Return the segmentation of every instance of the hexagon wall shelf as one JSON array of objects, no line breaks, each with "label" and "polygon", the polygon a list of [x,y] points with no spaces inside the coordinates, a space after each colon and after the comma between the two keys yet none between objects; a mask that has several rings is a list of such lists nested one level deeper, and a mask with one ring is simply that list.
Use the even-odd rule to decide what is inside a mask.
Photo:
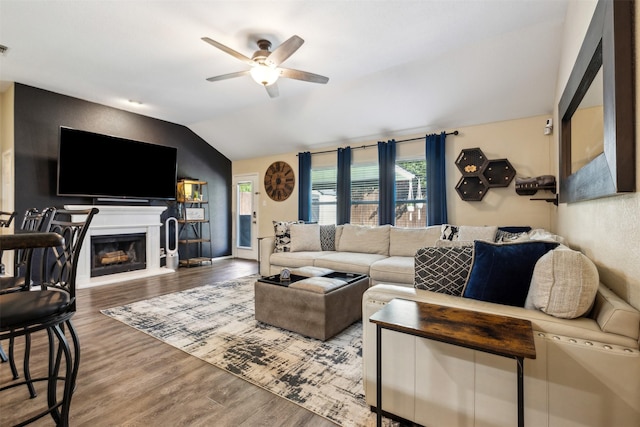
[{"label": "hexagon wall shelf", "polygon": [[482,173],[490,188],[491,187],[507,187],[515,177],[516,173],[515,170],[507,159],[497,159],[495,160],[489,160],[484,168]]},{"label": "hexagon wall shelf", "polygon": [[458,182],[456,186],[456,190],[463,201],[480,201],[491,187],[507,187],[516,176],[516,171],[506,158],[502,159],[488,160],[480,148],[462,149],[455,163],[457,167],[463,176]]},{"label": "hexagon wall shelf", "polygon": [[461,198],[466,201],[480,201],[489,189],[489,185],[484,180],[481,175],[476,176],[462,177],[456,186],[456,190]]}]

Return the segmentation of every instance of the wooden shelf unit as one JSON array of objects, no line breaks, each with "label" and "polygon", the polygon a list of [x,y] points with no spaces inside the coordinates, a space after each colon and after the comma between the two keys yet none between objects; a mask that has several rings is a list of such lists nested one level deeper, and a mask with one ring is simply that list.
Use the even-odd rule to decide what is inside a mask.
[{"label": "wooden shelf unit", "polygon": [[177,197],[179,216],[178,222],[179,232],[178,240],[179,252],[179,265],[188,267],[201,265],[204,263],[211,263],[212,258],[203,256],[204,250],[208,244],[208,253],[211,254],[210,224],[209,221],[209,208],[206,187],[208,182],[196,180],[183,179],[178,181],[177,186]]}]

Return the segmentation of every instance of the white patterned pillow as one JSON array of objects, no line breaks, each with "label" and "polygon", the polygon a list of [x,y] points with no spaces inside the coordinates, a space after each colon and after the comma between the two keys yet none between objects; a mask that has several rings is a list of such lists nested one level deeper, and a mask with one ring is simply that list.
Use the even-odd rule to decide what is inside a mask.
[{"label": "white patterned pillow", "polygon": [[416,253],[415,258],[415,273],[414,284],[415,288],[453,295],[461,296],[468,276],[471,269],[471,265],[473,256],[473,246],[466,246],[464,247],[427,247],[419,249]]},{"label": "white patterned pillow", "polygon": [[441,240],[445,240],[452,241],[459,239],[458,238],[459,227],[454,225],[448,224],[442,224],[441,227]]},{"label": "white patterned pillow", "polygon": [[289,228],[291,224],[302,224],[304,221],[273,221],[275,236],[275,247],[274,252],[290,252],[291,245],[291,241],[290,232]]}]

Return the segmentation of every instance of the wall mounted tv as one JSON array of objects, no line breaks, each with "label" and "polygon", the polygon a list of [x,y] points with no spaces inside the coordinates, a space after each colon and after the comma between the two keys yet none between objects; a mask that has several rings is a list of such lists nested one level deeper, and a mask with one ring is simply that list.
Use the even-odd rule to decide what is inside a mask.
[{"label": "wall mounted tv", "polygon": [[177,148],[153,144],[64,127],[60,127],[57,176],[57,194],[61,196],[77,196],[101,199],[170,200],[176,198],[177,158]]}]

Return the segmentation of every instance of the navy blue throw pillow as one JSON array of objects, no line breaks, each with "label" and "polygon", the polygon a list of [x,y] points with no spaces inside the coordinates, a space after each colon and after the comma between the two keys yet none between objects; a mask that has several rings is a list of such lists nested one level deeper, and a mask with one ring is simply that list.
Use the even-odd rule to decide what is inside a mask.
[{"label": "navy blue throw pillow", "polygon": [[480,241],[474,241],[474,256],[471,271],[463,293],[464,297],[490,302],[514,306],[524,307],[535,265],[539,258],[549,251],[557,247],[559,243],[542,241],[531,241],[508,244],[496,244]]}]

